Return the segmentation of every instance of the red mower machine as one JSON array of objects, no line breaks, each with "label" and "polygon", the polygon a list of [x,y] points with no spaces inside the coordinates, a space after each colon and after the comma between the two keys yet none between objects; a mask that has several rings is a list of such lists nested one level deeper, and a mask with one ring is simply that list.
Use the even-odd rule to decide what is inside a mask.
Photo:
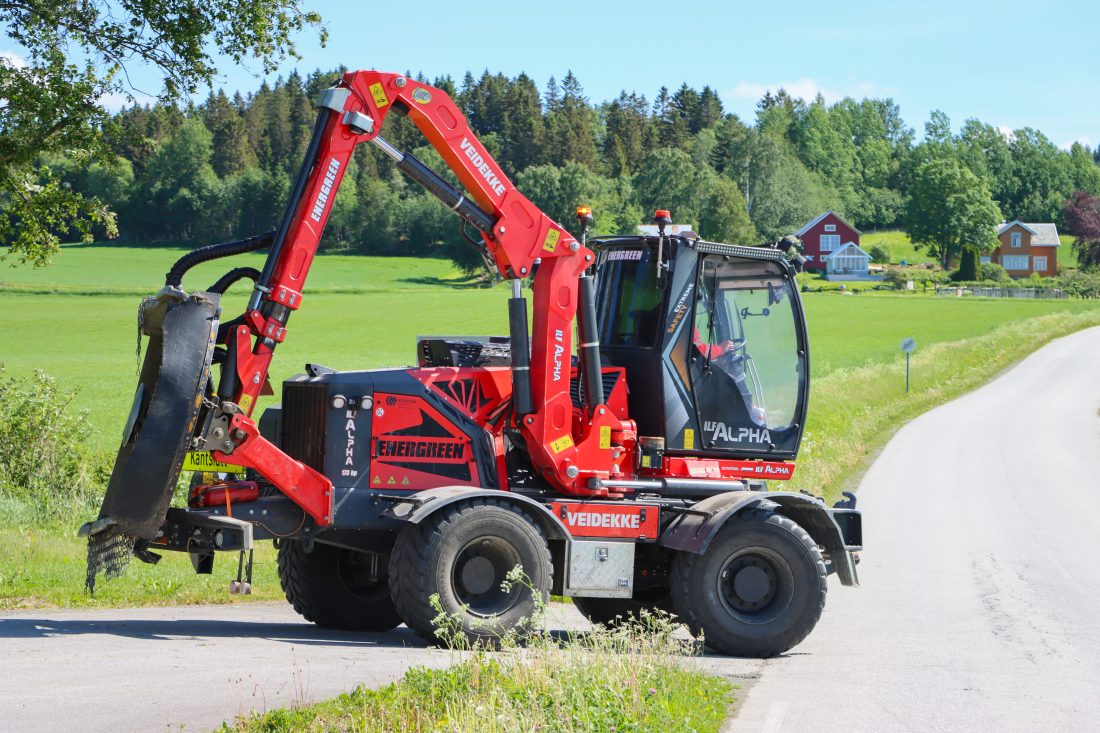
[{"label": "red mower machine", "polygon": [[[155,562],[155,549],[188,553],[199,573],[209,573],[217,552],[240,552],[237,590],[248,590],[253,542],[272,538],[285,595],[302,616],[325,627],[380,631],[404,624],[432,639],[433,594],[472,640],[492,638],[531,616],[537,597],[564,594],[592,621],[609,622],[650,607],[671,610],[718,652],[766,657],[788,650],[811,632],[823,609],[829,572],[846,585],[857,585],[853,552],[861,548],[861,523],[852,498],[835,508],[806,493],[766,491],[764,481],[790,479],[804,426],[809,386],[809,350],[804,314],[794,276],[800,260],[790,241],[757,248],[665,234],[669,213],[657,211],[658,234],[575,239],[512,186],[445,92],[398,74],[355,70],[319,96],[317,122],[282,221],[274,233],[194,250],[174,264],[160,293],[142,303],[138,326],[149,339],[137,390],[99,518],[81,528],[89,538],[89,587],[100,571],[119,573],[132,555]],[[305,281],[341,180],[356,146],[367,141],[381,148],[403,172],[456,212],[468,240],[483,253],[488,268],[511,283],[508,337],[420,337],[415,368],[338,372],[315,364],[282,385],[282,402],[252,416],[258,397],[271,393],[267,368],[294,312],[302,306]],[[391,111],[409,117],[456,175],[465,193],[378,135]],[[200,262],[269,247],[264,269],[234,268],[203,292],[183,290],[183,274]],[[255,283],[245,312],[227,319],[218,303],[228,288],[241,278]],[[169,507],[182,470],[195,470],[187,508]],[[530,583],[502,583],[518,565]],[[534,303],[531,327],[523,286],[529,281]],[[577,214],[585,233],[592,214],[582,207]]]}]

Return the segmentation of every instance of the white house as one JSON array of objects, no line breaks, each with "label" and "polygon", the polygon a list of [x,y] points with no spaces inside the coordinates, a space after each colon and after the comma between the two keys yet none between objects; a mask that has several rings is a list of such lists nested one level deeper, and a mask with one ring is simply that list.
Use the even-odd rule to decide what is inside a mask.
[{"label": "white house", "polygon": [[871,279],[869,272],[869,265],[872,257],[854,242],[847,242],[831,253],[823,257],[826,265],[826,277],[830,280],[858,280]]}]

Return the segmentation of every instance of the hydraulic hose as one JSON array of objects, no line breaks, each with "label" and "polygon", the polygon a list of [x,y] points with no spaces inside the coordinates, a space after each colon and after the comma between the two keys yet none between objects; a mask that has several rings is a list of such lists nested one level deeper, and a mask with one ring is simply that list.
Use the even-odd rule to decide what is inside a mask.
[{"label": "hydraulic hose", "polygon": [[254,251],[265,248],[273,242],[274,231],[270,231],[244,239],[211,245],[199,248],[188,253],[176,261],[166,276],[165,286],[169,287],[180,288],[184,274],[196,265],[212,260]]},{"label": "hydraulic hose", "polygon": [[250,279],[254,282],[258,280],[261,274],[260,271],[252,267],[239,267],[231,270],[218,279],[207,291],[222,294],[226,292],[231,285],[238,281],[246,278]]}]

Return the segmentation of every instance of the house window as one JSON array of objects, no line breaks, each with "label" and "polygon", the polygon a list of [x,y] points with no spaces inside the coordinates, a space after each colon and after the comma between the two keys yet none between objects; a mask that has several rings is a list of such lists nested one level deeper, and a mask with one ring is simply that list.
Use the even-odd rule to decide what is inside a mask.
[{"label": "house window", "polygon": [[1021,247],[1022,236],[1020,232],[1011,232],[1011,247],[1016,248]]},{"label": "house window", "polygon": [[991,258],[992,257],[983,255],[984,256],[980,256],[979,260],[980,264],[987,264],[991,263]]},{"label": "house window", "polygon": [[813,262],[814,258],[812,255],[808,255],[810,256],[806,256],[805,259],[808,262]]},{"label": "house window", "polygon": [[1020,255],[1007,255],[1002,257],[1002,264],[1005,269],[1009,271],[1029,271],[1029,257]]},{"label": "house window", "polygon": [[836,230],[836,225],[834,224],[826,224],[824,227],[824,231],[827,232],[835,232]]},{"label": "house window", "polygon": [[824,234],[820,236],[819,244],[821,252],[832,252],[840,246],[840,234]]},{"label": "house window", "polygon": [[1033,262],[1035,271],[1047,271],[1047,256],[1035,256]]}]

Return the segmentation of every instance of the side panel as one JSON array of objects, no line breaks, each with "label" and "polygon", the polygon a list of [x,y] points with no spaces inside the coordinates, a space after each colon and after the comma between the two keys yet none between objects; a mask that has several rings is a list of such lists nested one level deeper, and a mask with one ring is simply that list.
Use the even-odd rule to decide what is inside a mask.
[{"label": "side panel", "polygon": [[371,443],[370,484],[372,488],[424,489],[455,485],[481,486],[481,479],[470,438],[423,398],[406,395],[377,392],[375,396]]}]

